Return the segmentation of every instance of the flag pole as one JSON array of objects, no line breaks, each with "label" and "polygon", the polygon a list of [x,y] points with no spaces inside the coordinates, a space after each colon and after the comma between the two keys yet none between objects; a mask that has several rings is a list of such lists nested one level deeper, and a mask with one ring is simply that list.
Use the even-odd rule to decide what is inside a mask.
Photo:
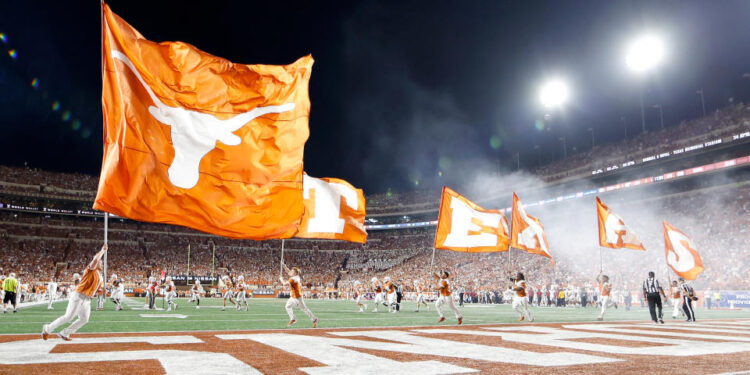
[{"label": "flag pole", "polygon": [[190,264],[191,247],[191,246],[192,245],[188,244],[187,263],[186,283],[186,285],[189,285]]},{"label": "flag pole", "polygon": [[[107,259],[107,255],[108,251],[104,252],[103,261],[103,281],[106,289],[107,281],[107,272],[108,268]],[[104,215],[104,244],[108,246],[108,217],[109,215],[105,210]]]},{"label": "flag pole", "polygon": [[430,268],[431,272],[433,272],[434,262],[436,249],[437,248],[433,247],[433,250],[431,258],[431,263]]},{"label": "flag pole", "polygon": [[284,256],[285,241],[286,240],[282,239],[281,246],[280,266],[280,277],[283,277]]},{"label": "flag pole", "polygon": [[600,273],[603,272],[603,264],[602,249],[600,245],[599,249],[600,259]]},{"label": "flag pole", "polygon": [[211,284],[213,287],[214,283],[215,267],[215,243],[212,243],[212,263],[211,280]]}]

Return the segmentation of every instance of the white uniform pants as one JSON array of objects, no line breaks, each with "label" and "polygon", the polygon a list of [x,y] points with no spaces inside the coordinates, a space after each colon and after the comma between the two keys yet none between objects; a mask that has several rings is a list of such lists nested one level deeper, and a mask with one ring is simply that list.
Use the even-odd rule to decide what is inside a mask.
[{"label": "white uniform pants", "polygon": [[672,299],[673,306],[673,310],[672,317],[674,318],[678,318],[676,317],[680,316],[680,299]]},{"label": "white uniform pants", "polygon": [[376,307],[376,309],[378,305],[384,302],[383,295],[382,293],[377,293],[375,294],[374,303]]},{"label": "white uniform pants", "polygon": [[79,318],[68,327],[62,331],[63,335],[68,336],[74,333],[89,321],[91,305],[91,298],[78,292],[73,292],[68,303],[65,314],[49,324],[48,329],[47,327],[49,333],[53,332],[61,325],[71,321],[75,316]]},{"label": "white uniform pants", "polygon": [[55,288],[50,288],[48,291],[48,308],[52,307],[52,305],[55,299],[56,299],[57,289]]},{"label": "white uniform pants", "polygon": [[602,296],[601,299],[601,311],[599,317],[602,318],[608,308],[614,305],[614,301],[612,300],[611,296]]},{"label": "white uniform pants", "polygon": [[425,303],[426,305],[425,298],[425,297],[423,293],[419,293],[417,296],[416,302],[418,306],[422,303]]},{"label": "white uniform pants", "polygon": [[528,298],[526,297],[513,296],[512,303],[512,307],[519,315],[524,317],[528,320],[531,321],[533,317],[530,312],[528,306]]},{"label": "white uniform pants", "polygon": [[238,291],[235,298],[238,304],[241,302],[245,302],[247,305],[246,292],[244,291]]},{"label": "white uniform pants", "polygon": [[444,319],[444,315],[442,311],[442,306],[447,304],[450,309],[454,312],[457,319],[462,317],[453,300],[452,296],[446,296],[440,295],[435,304],[435,307],[440,317]]},{"label": "white uniform pants", "polygon": [[171,292],[166,292],[165,295],[165,301],[169,308],[170,307],[172,306],[169,306],[176,303],[173,300],[175,296],[176,298],[176,293],[173,291]]},{"label": "white uniform pants", "polygon": [[287,302],[285,308],[289,316],[290,320],[296,320],[296,318],[293,311],[293,307],[297,307],[305,313],[312,322],[316,319],[314,315],[307,307],[303,299],[304,298],[292,298],[290,297]]},{"label": "white uniform pants", "polygon": [[200,303],[200,293],[196,292],[194,292],[191,294],[191,298],[190,302],[194,302],[193,301],[197,302],[198,306]]},{"label": "white uniform pants", "polygon": [[393,292],[394,293],[387,294],[387,303],[390,309],[391,307],[395,308],[395,306],[397,299],[397,293]]}]

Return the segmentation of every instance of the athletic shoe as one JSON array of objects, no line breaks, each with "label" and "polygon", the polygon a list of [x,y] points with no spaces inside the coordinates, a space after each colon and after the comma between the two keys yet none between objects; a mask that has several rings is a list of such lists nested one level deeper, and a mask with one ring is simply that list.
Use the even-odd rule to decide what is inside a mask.
[{"label": "athletic shoe", "polygon": [[522,316],[519,318],[519,322],[521,322],[525,320],[525,318],[526,317]]},{"label": "athletic shoe", "polygon": [[172,309],[170,306],[166,311],[166,312],[170,312]]},{"label": "athletic shoe", "polygon": [[659,322],[662,324],[664,324],[664,321],[661,319],[659,319]]},{"label": "athletic shoe", "polygon": [[318,318],[315,318],[312,323],[313,323],[313,328],[317,328],[317,326]]},{"label": "athletic shoe", "polygon": [[46,309],[49,310],[54,310],[54,308],[50,306]]},{"label": "athletic shoe", "polygon": [[17,309],[14,309],[13,312],[14,314],[17,313]]},{"label": "athletic shoe", "polygon": [[597,319],[598,321],[602,321],[604,319],[602,317],[598,317]]},{"label": "athletic shoe", "polygon": [[375,309],[371,311],[374,313],[377,313],[378,311],[378,310],[376,307]]},{"label": "athletic shoe", "polygon": [[691,322],[691,319],[687,319],[684,321],[688,322]]},{"label": "athletic shoe", "polygon": [[43,329],[41,335],[43,340],[47,340],[49,336],[49,333],[47,332],[48,324],[44,324],[43,327]]},{"label": "athletic shoe", "polygon": [[196,306],[196,309],[200,309],[200,306]]},{"label": "athletic shoe", "polygon": [[360,314],[361,313],[365,311],[363,309],[359,309]]},{"label": "athletic shoe", "polygon": [[445,321],[445,317],[440,317],[438,321],[437,322],[438,324],[444,321]]},{"label": "athletic shoe", "polygon": [[61,339],[65,341],[71,341],[71,339],[70,337],[65,335],[61,332],[56,335]]},{"label": "athletic shoe", "polygon": [[529,321],[529,322],[533,323],[534,321],[534,317],[531,317]]},{"label": "athletic shoe", "polygon": [[458,320],[458,325],[461,325],[463,321],[463,317],[459,317]]},{"label": "athletic shoe", "polygon": [[287,326],[288,327],[290,327],[296,323],[296,320],[292,319],[293,320],[290,320]]},{"label": "athletic shoe", "polygon": [[225,307],[223,307],[222,306],[221,311],[225,311]]}]

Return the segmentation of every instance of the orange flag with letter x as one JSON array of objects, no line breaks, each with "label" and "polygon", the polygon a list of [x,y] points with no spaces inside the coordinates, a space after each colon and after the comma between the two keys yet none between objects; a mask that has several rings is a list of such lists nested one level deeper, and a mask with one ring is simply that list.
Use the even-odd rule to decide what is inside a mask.
[{"label": "orange flag with letter x", "polygon": [[94,208],[137,220],[181,225],[227,237],[255,239],[288,238],[294,235],[303,215],[303,151],[309,134],[308,121],[310,106],[308,87],[313,61],[309,55],[287,66],[239,64],[211,55],[183,42],[152,43],[103,4],[102,76],[103,80],[102,103],[104,119],[104,151],[101,174]]},{"label": "orange flag with letter x", "polygon": [[597,217],[599,232],[599,238],[600,246],[616,249],[627,248],[646,251],[642,244],[639,240],[634,232],[628,227],[624,223],[620,217],[612,212],[597,196],[596,199]]}]

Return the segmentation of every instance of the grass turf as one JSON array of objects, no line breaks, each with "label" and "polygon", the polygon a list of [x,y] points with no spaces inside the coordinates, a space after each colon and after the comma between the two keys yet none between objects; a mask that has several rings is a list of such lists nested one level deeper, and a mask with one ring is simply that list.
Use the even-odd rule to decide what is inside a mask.
[{"label": "grass turf", "polygon": [[[286,300],[274,299],[249,299],[250,311],[237,311],[229,304],[226,311],[219,311],[222,301],[218,299],[203,299],[199,310],[186,299],[177,299],[179,310],[170,312],[143,310],[143,298],[127,298],[121,311],[115,311],[113,302],[107,301],[104,311],[95,311],[93,301],[90,321],[78,332],[141,332],[268,329],[285,328],[288,318],[284,308]],[[319,319],[318,328],[413,326],[435,325],[438,317],[432,304],[428,312],[423,306],[420,312],[414,312],[416,306],[414,302],[403,302],[400,314],[390,314],[385,307],[381,306],[378,313],[372,313],[373,303],[369,302],[367,312],[359,313],[354,301],[336,301],[306,300],[307,305]],[[0,315],[0,334],[39,333],[43,324],[49,323],[64,313],[68,302],[56,302],[53,310],[47,310],[47,304],[22,309],[16,314],[9,313]],[[509,305],[494,305],[469,304],[459,308],[464,317],[464,324],[517,323],[518,316]],[[586,322],[595,321],[599,310],[594,308],[573,308],[531,307],[536,322]],[[649,321],[650,317],[647,309],[635,307],[629,312],[622,308],[608,310],[604,321],[631,320]],[[701,309],[696,311],[697,319],[750,318],[750,312],[741,310],[707,310]],[[295,308],[298,322],[294,328],[310,328],[313,324],[301,311]],[[446,320],[442,325],[456,324],[454,314],[445,308]],[[163,314],[185,314],[185,319],[173,317],[155,317]],[[664,308],[667,324],[671,319],[671,308]],[[157,307],[162,308],[162,299],[157,299]]]}]

